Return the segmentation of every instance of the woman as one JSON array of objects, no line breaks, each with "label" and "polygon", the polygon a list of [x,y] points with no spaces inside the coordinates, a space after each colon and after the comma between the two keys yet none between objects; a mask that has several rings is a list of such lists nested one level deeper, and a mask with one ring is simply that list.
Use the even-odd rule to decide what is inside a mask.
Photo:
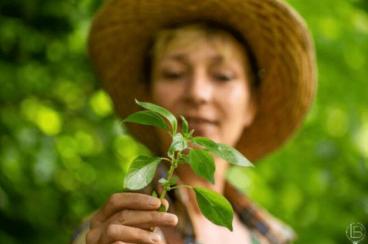
[{"label": "woman", "polygon": [[[299,16],[285,4],[275,0],[217,0],[197,1],[191,0],[171,2],[160,0],[141,1],[135,0],[116,0],[107,2],[94,19],[90,37],[90,53],[97,71],[114,102],[117,112],[124,117],[138,108],[133,104],[135,98],[156,103],[167,108],[177,116],[184,115],[188,120],[190,127],[195,130],[195,135],[208,137],[216,141],[234,146],[254,162],[281,145],[299,125],[313,98],[315,81],[313,49],[308,31]],[[185,189],[178,190],[168,196],[169,202],[163,201],[166,206],[170,205],[168,213],[157,212],[161,203],[159,199],[142,193],[115,193],[92,217],[84,231],[86,243],[286,243],[294,238],[293,231],[253,204],[226,182],[225,175],[228,164],[219,158],[215,158],[216,169],[214,186],[208,183],[193,173],[189,167],[181,166],[176,170],[181,183],[210,188],[225,195],[232,203],[236,212],[233,222],[233,232],[213,224],[203,217],[198,208],[193,193]],[[167,150],[170,140],[162,131],[130,125],[129,129],[142,142],[160,155]],[[161,168],[157,174],[165,174],[165,168]]]}]

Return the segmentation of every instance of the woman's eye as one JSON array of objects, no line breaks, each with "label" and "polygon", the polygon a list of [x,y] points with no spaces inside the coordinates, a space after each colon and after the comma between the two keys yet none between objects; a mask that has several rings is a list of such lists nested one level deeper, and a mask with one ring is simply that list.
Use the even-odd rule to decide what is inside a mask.
[{"label": "woman's eye", "polygon": [[162,76],[165,80],[166,79],[174,80],[183,78],[185,74],[183,73],[185,72],[173,71],[164,71],[162,72]]},{"label": "woman's eye", "polygon": [[230,81],[234,79],[234,76],[230,74],[219,73],[214,75],[215,80],[220,81]]}]

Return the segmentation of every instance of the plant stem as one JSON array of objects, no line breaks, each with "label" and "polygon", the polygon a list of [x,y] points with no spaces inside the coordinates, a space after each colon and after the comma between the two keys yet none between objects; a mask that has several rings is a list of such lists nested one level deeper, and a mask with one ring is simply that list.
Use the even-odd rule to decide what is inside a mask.
[{"label": "plant stem", "polygon": [[171,164],[171,160],[169,158],[163,157],[160,159],[168,162]]},{"label": "plant stem", "polygon": [[[170,167],[168,173],[167,180],[170,181],[173,175],[174,171],[177,166],[177,158],[174,158],[170,165]],[[164,186],[164,188],[162,192],[161,193],[160,198],[161,200],[165,198],[166,194],[170,187],[171,186]]]},{"label": "plant stem", "polygon": [[[172,176],[173,178],[174,171],[177,167],[179,163],[180,158],[182,157],[182,153],[181,151],[177,151],[177,153],[174,153],[172,160],[170,158],[166,158],[166,157],[160,159],[170,162],[170,167],[168,172],[166,180],[169,182],[171,182]],[[182,187],[192,188],[191,186],[187,185],[182,185],[171,187],[171,185],[169,184],[164,184],[163,186],[163,190],[160,195],[160,200],[164,199],[168,191]],[[164,212],[166,212],[167,211],[163,205],[161,204],[159,211]]]},{"label": "plant stem", "polygon": [[193,187],[189,185],[181,184],[179,185],[177,185],[173,187],[170,187],[170,190],[172,190],[180,188],[184,188],[193,189]]}]

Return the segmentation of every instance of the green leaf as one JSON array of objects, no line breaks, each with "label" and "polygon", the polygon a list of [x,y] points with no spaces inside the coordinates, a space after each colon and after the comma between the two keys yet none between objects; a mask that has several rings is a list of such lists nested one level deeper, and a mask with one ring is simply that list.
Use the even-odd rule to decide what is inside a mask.
[{"label": "green leaf", "polygon": [[181,133],[176,133],[173,138],[170,146],[168,152],[169,156],[173,156],[175,151],[181,151],[188,147],[187,141],[186,140]]},{"label": "green leaf", "polygon": [[234,148],[230,146],[225,144],[217,143],[207,138],[203,137],[194,137],[193,139],[192,137],[192,142],[198,145],[202,146],[211,152],[219,156],[228,162],[235,165],[240,166],[253,166],[253,164],[237,150]]},{"label": "green leaf", "polygon": [[151,196],[156,197],[158,197],[158,195],[156,191],[154,189],[151,194]]},{"label": "green leaf", "polygon": [[218,145],[217,154],[228,162],[234,165],[247,167],[251,166],[255,166],[252,163],[237,150],[234,148],[228,145],[219,143]]},{"label": "green leaf", "polygon": [[188,163],[189,160],[188,155],[186,155],[182,154],[178,160],[178,163]]},{"label": "green leaf", "polygon": [[136,99],[135,102],[140,106],[150,111],[160,114],[160,115],[168,120],[171,126],[172,132],[172,134],[175,134],[177,130],[177,122],[176,118],[171,112],[164,108],[160,106],[147,102],[141,102]]},{"label": "green leaf", "polygon": [[191,166],[194,172],[198,175],[204,178],[208,181],[212,183],[214,183],[214,179],[215,165],[214,161],[211,155],[206,151],[202,150],[192,149],[189,153],[188,162]]},{"label": "green leaf", "polygon": [[161,212],[166,212],[167,210],[165,206],[166,205],[161,204],[158,211]]},{"label": "green leaf", "polygon": [[208,219],[215,224],[225,227],[232,231],[233,210],[231,205],[224,196],[208,189],[199,187],[194,187],[194,189],[199,207],[204,216]]},{"label": "green leaf", "polygon": [[217,151],[217,143],[213,141],[208,138],[204,137],[193,137],[192,140],[192,142],[196,144],[204,147],[210,151],[214,153],[218,152]]},{"label": "green leaf", "polygon": [[150,111],[138,111],[138,112],[131,114],[126,118],[122,121],[125,122],[129,122],[146,125],[149,125],[161,128],[166,130],[169,128],[168,127],[164,119],[158,114],[154,112]]},{"label": "green leaf", "polygon": [[182,126],[182,131],[185,137],[188,137],[190,135],[188,122],[187,121],[184,116],[181,116]]},{"label": "green leaf", "polygon": [[155,174],[157,167],[161,161],[162,160],[158,157],[138,156],[131,164],[127,174],[125,177],[124,184],[124,188],[131,190],[139,190],[147,186],[152,180]]}]

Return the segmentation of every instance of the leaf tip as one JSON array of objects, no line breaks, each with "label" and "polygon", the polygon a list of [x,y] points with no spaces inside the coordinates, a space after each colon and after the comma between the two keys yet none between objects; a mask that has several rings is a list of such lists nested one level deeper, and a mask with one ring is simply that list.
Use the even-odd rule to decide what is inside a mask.
[{"label": "leaf tip", "polygon": [[231,222],[229,225],[225,225],[227,226],[225,227],[231,231],[233,231],[233,227]]},{"label": "leaf tip", "polygon": [[209,181],[211,184],[215,184],[215,180],[213,176],[209,179]]}]

